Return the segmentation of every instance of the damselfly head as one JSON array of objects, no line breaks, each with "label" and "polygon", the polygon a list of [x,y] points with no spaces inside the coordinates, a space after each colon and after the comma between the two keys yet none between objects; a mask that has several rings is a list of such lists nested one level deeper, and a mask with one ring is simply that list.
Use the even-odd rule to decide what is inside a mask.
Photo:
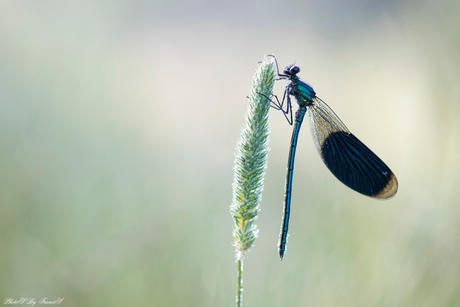
[{"label": "damselfly head", "polygon": [[289,65],[285,68],[284,73],[287,75],[294,76],[298,73],[300,72],[300,68],[297,66],[293,64],[292,64],[290,65]]}]

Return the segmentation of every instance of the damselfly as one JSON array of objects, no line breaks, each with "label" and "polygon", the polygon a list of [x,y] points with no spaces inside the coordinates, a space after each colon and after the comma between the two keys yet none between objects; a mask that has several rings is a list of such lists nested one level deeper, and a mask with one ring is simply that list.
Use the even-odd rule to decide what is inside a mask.
[{"label": "damselfly", "polygon": [[[280,259],[283,259],[286,249],[289,222],[295,152],[298,140],[298,136],[302,122],[306,113],[308,113],[311,131],[316,148],[326,166],[343,184],[356,191],[367,196],[379,199],[388,199],[396,193],[398,188],[398,182],[394,174],[386,164],[356,137],[351,133],[339,118],[325,102],[318,98],[312,87],[299,79],[297,75],[300,71],[299,67],[293,64],[287,66],[282,74],[280,75],[276,56],[270,55],[275,61],[279,79],[285,79],[289,81],[285,89],[281,103],[274,94],[275,101],[271,99],[272,107],[283,112],[290,125],[294,124],[289,152],[285,190],[284,212],[282,220],[280,237],[278,246]],[[293,123],[291,97],[295,98],[299,108],[296,112]]]}]

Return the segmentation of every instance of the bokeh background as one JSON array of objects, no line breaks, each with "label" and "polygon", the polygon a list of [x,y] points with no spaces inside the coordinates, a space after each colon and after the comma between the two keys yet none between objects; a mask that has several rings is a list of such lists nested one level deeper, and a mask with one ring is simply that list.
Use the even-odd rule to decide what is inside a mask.
[{"label": "bokeh background", "polygon": [[[292,129],[281,114],[271,109],[270,155],[258,224],[260,235],[244,263],[244,306],[460,306],[460,17],[460,1],[393,1],[283,1],[143,0],[84,1],[0,1],[0,298],[65,298],[61,306],[234,306],[236,291],[236,266],[231,234],[233,222],[229,213],[234,149],[243,121],[252,75],[265,54],[274,53],[282,66],[295,61],[302,69],[300,74],[335,111],[352,132],[381,157],[398,177],[400,188],[394,199],[379,202],[349,190],[332,176],[317,156],[307,124],[302,131],[297,154],[289,245],[285,259],[280,263],[277,254],[278,233],[281,219],[288,148]],[[276,94],[282,95],[284,80],[276,84]]]}]

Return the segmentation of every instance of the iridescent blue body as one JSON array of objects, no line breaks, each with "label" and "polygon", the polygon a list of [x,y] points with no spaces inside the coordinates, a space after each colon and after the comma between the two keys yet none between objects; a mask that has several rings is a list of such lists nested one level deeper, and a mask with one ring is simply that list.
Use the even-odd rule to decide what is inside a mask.
[{"label": "iridescent blue body", "polygon": [[[278,246],[279,248],[279,255],[281,259],[283,259],[286,248],[290,215],[290,206],[291,200],[294,165],[295,156],[300,129],[305,115],[307,111],[307,106],[312,103],[312,100],[316,95],[312,87],[304,82],[300,81],[298,77],[294,76],[291,80],[286,89],[287,94],[294,96],[297,101],[299,108],[296,112],[288,159],[287,174],[285,185],[285,191],[284,212],[281,227],[280,237]],[[288,97],[288,101],[290,105],[290,100]],[[289,69],[289,66],[285,69]]]},{"label": "iridescent blue body", "polygon": [[[283,259],[286,249],[291,208],[292,185],[295,154],[297,146],[299,133],[304,117],[308,113],[311,131],[315,145],[323,161],[330,171],[343,183],[352,189],[367,196],[380,199],[389,199],[397,192],[398,184],[396,177],[384,162],[352,134],[338,117],[326,103],[317,97],[312,87],[299,79],[297,75],[301,69],[295,65],[288,65],[282,74],[279,73],[276,57],[272,56],[275,60],[279,78],[289,80],[281,104],[276,97],[277,102],[272,101],[272,106],[276,109],[283,111],[290,124],[294,124],[289,153],[285,189],[284,212],[281,225],[281,232],[278,247],[279,257]],[[294,97],[299,107],[295,114],[294,123],[292,119],[292,111],[291,96]],[[286,99],[286,109],[282,108]]]}]

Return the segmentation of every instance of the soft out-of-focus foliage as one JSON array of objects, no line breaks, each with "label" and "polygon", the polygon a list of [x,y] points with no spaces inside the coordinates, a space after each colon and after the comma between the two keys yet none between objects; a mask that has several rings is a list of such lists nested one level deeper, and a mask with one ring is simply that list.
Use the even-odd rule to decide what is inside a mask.
[{"label": "soft out-of-focus foliage", "polygon": [[[294,180],[289,252],[281,263],[277,256],[277,241],[282,209],[285,169],[291,130],[282,115],[271,109],[270,151],[262,207],[258,221],[259,237],[245,263],[245,305],[253,306],[460,306],[460,238],[458,232],[460,221],[460,123],[460,3],[453,1],[255,1],[117,1],[2,1],[0,7],[0,298],[63,298],[65,306],[225,306],[233,304],[236,282],[231,219],[227,211],[231,200],[233,152],[241,128],[254,69],[263,54],[274,53],[282,66],[294,61],[303,69],[299,76],[314,87],[318,95],[341,117],[347,127],[390,166],[401,184],[397,195],[389,201],[375,201],[347,189],[328,172],[315,151],[307,126],[301,131]],[[282,80],[274,86],[279,96],[285,87]]]}]

